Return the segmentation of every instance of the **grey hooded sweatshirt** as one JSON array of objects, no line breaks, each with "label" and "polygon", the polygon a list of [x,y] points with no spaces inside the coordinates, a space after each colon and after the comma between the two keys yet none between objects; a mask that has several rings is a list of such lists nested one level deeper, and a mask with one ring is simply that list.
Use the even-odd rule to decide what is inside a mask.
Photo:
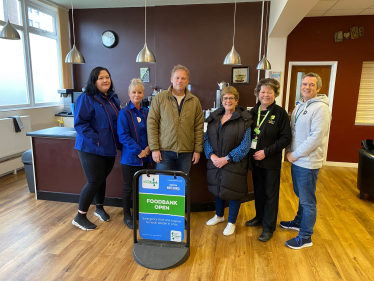
[{"label": "grey hooded sweatshirt", "polygon": [[287,149],[287,151],[291,151],[293,156],[296,160],[293,164],[304,168],[313,169],[318,169],[322,167],[324,157],[324,153],[327,148],[328,142],[328,137],[331,120],[331,113],[329,107],[329,101],[327,96],[323,94],[318,94],[317,97],[311,99],[304,103],[302,98],[299,103],[293,111],[291,120],[292,140],[291,144]]}]

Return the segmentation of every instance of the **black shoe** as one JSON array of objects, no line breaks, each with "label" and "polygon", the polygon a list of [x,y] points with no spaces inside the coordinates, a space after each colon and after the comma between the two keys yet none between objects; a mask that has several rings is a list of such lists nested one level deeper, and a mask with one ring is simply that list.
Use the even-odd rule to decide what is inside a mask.
[{"label": "black shoe", "polygon": [[96,229],[97,227],[96,225],[91,222],[87,219],[86,214],[82,214],[78,212],[77,216],[73,219],[72,224],[77,227],[85,231],[91,231]]},{"label": "black shoe", "polygon": [[250,220],[245,223],[246,226],[253,227],[262,225],[262,223],[263,222],[259,221],[256,217]]},{"label": "black shoe", "polygon": [[95,211],[94,215],[98,217],[100,220],[105,222],[110,221],[110,217],[102,207],[101,208],[97,207]]},{"label": "black shoe", "polygon": [[129,229],[133,229],[133,219],[130,213],[124,213],[124,218],[123,220],[126,225]]},{"label": "black shoe", "polygon": [[263,231],[259,238],[260,241],[265,242],[269,241],[272,238],[273,234],[272,232],[267,232]]}]

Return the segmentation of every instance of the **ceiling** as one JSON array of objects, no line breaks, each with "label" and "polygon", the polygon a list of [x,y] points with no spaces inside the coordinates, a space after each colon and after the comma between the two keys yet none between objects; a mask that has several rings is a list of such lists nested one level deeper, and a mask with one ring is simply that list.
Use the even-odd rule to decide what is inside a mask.
[{"label": "ceiling", "polygon": [[374,0],[320,0],[312,9],[306,16],[309,17],[334,16],[339,16],[362,15],[374,15]]},{"label": "ceiling", "polygon": [[[307,17],[333,16],[358,15],[374,15],[374,0],[321,0],[308,12]],[[126,7],[144,7],[144,1],[140,0],[73,0],[74,8],[77,9],[111,8]],[[234,0],[147,0],[147,6],[183,5],[200,4],[234,3]],[[71,8],[71,0],[48,0],[66,8]],[[237,2],[263,2],[260,0],[237,0]],[[270,0],[273,1],[281,1],[279,0]]]},{"label": "ceiling", "polygon": [[[82,9],[105,8],[130,7],[144,7],[144,0],[97,0],[73,0],[74,9]],[[147,0],[147,6],[154,6],[177,5],[203,4],[231,3],[234,3],[234,0]],[[71,0],[48,0],[50,1],[67,8],[71,8]],[[242,2],[263,2],[260,0],[237,0],[237,3]]]}]

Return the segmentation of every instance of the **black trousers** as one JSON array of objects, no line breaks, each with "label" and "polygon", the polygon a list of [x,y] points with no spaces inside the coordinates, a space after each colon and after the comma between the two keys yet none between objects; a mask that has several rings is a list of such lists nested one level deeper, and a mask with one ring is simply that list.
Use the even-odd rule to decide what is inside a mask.
[{"label": "black trousers", "polygon": [[81,151],[77,151],[86,177],[87,181],[86,185],[82,189],[79,200],[79,211],[87,212],[94,198],[96,205],[100,205],[104,203],[106,187],[106,179],[112,170],[115,162],[115,157],[107,156],[102,156],[94,154]]},{"label": "black trousers", "polygon": [[255,200],[256,218],[260,221],[262,221],[263,229],[265,231],[274,232],[276,228],[277,216],[278,212],[279,200],[280,176],[280,169],[267,169],[254,166],[252,174],[253,179]]},{"label": "black trousers", "polygon": [[122,165],[122,172],[124,183],[123,193],[122,198],[123,212],[126,213],[130,213],[130,208],[132,208],[131,200],[131,196],[133,189],[133,177],[136,172],[142,169],[147,169],[148,165],[148,162],[144,162],[143,166],[131,166],[123,164]]}]

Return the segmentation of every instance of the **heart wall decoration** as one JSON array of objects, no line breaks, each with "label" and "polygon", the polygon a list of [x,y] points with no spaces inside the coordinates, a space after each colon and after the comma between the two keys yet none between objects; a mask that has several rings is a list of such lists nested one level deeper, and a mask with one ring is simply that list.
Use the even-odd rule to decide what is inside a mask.
[{"label": "heart wall decoration", "polygon": [[349,32],[345,32],[341,31],[335,32],[334,39],[335,39],[335,43],[341,42],[344,40],[353,39],[357,39],[364,36],[364,27],[360,27],[360,28],[356,26],[357,27],[352,27]]}]

